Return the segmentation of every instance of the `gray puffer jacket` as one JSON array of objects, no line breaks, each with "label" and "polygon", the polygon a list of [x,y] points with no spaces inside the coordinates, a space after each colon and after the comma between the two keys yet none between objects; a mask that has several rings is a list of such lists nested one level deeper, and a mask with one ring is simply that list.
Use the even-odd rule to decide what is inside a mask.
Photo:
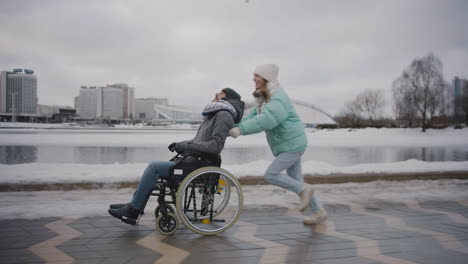
[{"label": "gray puffer jacket", "polygon": [[220,110],[212,113],[204,120],[200,126],[194,139],[177,143],[178,147],[186,151],[194,151],[219,155],[223,149],[227,137],[230,129],[234,127],[234,124],[241,120],[244,112],[244,101],[222,98],[231,104],[237,112],[234,114],[225,110]]}]

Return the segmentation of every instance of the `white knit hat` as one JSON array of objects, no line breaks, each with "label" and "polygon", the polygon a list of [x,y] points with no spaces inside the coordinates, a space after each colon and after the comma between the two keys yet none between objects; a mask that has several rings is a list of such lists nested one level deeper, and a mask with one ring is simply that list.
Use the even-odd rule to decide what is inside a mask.
[{"label": "white knit hat", "polygon": [[254,73],[257,74],[263,78],[268,81],[276,80],[278,76],[279,70],[279,66],[276,64],[262,64],[264,65],[260,65],[255,68]]}]

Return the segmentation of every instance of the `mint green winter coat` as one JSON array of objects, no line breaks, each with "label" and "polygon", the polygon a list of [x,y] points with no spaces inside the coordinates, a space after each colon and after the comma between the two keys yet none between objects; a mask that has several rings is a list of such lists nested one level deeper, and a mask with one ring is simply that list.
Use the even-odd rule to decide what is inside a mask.
[{"label": "mint green winter coat", "polygon": [[292,104],[291,100],[284,90],[278,87],[273,91],[269,102],[264,105],[263,109],[260,114],[255,106],[254,106],[238,125],[242,135],[247,135],[257,133],[264,131],[266,132],[268,143],[274,156],[284,152],[296,152],[305,150],[307,147],[307,137],[302,123]]}]

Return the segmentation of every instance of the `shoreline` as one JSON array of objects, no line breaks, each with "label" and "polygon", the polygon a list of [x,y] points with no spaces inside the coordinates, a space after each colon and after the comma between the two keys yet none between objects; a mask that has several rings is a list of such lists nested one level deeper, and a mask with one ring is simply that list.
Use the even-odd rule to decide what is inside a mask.
[{"label": "shoreline", "polygon": [[[432,172],[410,173],[371,173],[349,174],[313,175],[305,174],[305,182],[312,184],[334,184],[354,182],[355,183],[360,183],[378,181],[398,181],[421,180],[456,179],[468,179],[468,171],[449,171],[447,172]],[[12,184],[4,183],[0,183],[0,192],[17,192],[40,191],[53,191],[76,190],[110,189],[135,188],[138,182],[136,181],[127,181],[123,182],[108,183],[102,182],[89,182],[51,183],[16,183]],[[269,184],[264,180],[263,176],[243,176],[238,179],[241,185],[265,185]]]}]

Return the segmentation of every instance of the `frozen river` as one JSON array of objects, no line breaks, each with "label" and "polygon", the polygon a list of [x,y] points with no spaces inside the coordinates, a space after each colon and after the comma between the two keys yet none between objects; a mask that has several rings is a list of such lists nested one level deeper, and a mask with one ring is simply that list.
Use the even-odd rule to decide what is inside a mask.
[{"label": "frozen river", "polygon": [[[48,163],[106,164],[121,163],[147,163],[153,160],[169,160],[174,154],[168,151],[166,146],[136,147],[102,146],[37,146],[31,145],[17,146],[0,146],[0,164]],[[316,160],[339,166],[347,166],[365,163],[381,163],[403,161],[411,159],[426,161],[468,161],[468,148],[464,146],[430,147],[392,146],[362,147],[332,147],[309,147],[303,157],[303,161]],[[243,147],[227,146],[222,154],[224,164],[242,164],[257,160],[269,160],[273,159],[268,147]]]},{"label": "frozen river", "polygon": [[[68,163],[81,164],[146,163],[153,160],[169,160],[173,154],[167,150],[167,145],[171,143],[192,138],[197,131],[177,130],[81,130],[75,129],[65,130],[2,129],[0,133],[0,164],[51,163]],[[303,158],[304,161],[320,161],[336,166],[349,166],[359,164],[396,162],[414,159],[431,162],[436,161],[468,161],[468,134],[466,130],[433,130],[423,134],[417,129],[365,129],[356,131],[340,130],[332,130],[308,131],[309,146]],[[263,133],[237,139],[229,138],[222,154],[224,164],[231,165],[239,165],[258,160],[272,160],[273,158]]]}]

